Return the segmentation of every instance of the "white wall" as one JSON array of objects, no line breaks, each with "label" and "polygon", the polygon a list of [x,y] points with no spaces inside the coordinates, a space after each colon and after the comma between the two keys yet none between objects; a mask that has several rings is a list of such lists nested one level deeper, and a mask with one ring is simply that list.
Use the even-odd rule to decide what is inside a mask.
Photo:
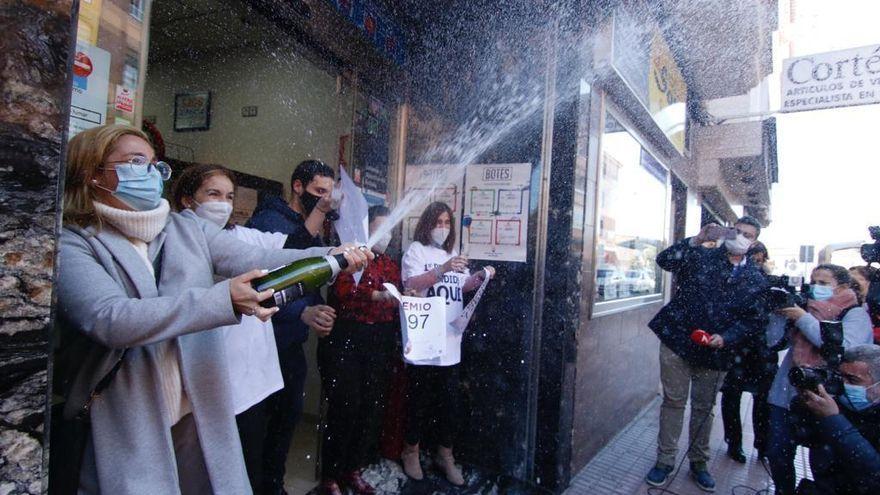
[{"label": "white wall", "polygon": [[[351,125],[351,98],[336,96],[336,76],[317,67],[291,49],[270,49],[242,48],[229,52],[218,52],[208,58],[151,64],[148,68],[144,98],[144,116],[156,116],[156,123],[166,141],[191,147],[195,150],[194,161],[201,163],[219,163],[233,169],[282,182],[287,190],[290,175],[296,164],[305,159],[319,158],[335,168],[337,164],[339,134],[349,134]],[[173,132],[175,93],[206,90],[212,92],[210,131]],[[246,118],[241,116],[242,106],[258,106],[258,117]]]}]

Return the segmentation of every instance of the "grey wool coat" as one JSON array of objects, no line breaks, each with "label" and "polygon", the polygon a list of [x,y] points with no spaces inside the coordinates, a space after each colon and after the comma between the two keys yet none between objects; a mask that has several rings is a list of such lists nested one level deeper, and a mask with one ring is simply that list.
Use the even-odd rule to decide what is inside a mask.
[{"label": "grey wool coat", "polygon": [[83,351],[78,353],[78,369],[67,390],[66,418],[76,415],[99,380],[110,370],[125,348],[129,349],[109,387],[90,406],[92,456],[87,454],[80,472],[89,492],[118,495],[129,494],[163,495],[180,493],[174,450],[162,392],[155,344],[169,339],[177,339],[182,384],[189,399],[213,493],[242,495],[251,493],[241,451],[228,382],[226,356],[217,327],[239,323],[231,302],[228,279],[215,284],[215,275],[233,277],[255,268],[273,268],[305,257],[326,255],[327,247],[304,250],[266,250],[240,242],[229,233],[187,211],[181,214],[171,213],[162,232],[148,246],[148,255],[157,267],[158,283],[128,240],[116,230],[106,226],[101,230],[65,227],[60,237],[60,262],[57,281],[59,331],[85,335]]}]

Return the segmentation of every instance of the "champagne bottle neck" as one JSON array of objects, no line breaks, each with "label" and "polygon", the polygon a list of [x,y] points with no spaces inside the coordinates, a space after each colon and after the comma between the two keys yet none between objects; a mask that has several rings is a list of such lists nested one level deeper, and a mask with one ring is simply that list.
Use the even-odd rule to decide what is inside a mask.
[{"label": "champagne bottle neck", "polygon": [[349,264],[347,260],[342,253],[341,253],[329,256],[326,256],[326,258],[331,267],[332,271],[334,277],[339,273],[347,268]]}]

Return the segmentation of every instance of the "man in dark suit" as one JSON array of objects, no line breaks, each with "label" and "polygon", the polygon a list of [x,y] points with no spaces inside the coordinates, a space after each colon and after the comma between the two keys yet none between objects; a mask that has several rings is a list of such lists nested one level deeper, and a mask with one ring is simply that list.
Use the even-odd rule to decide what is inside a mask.
[{"label": "man in dark suit", "polygon": [[[660,352],[661,380],[663,390],[656,466],[645,476],[648,484],[660,486],[667,482],[676,460],[678,439],[682,430],[684,411],[690,393],[691,415],[689,427],[689,452],[691,476],[703,491],[715,491],[715,482],[706,467],[709,456],[709,440],[714,414],[715,398],[726,371],[732,365],[737,349],[761,337],[766,324],[767,309],[764,300],[767,282],[760,270],[745,254],[760,234],[761,225],[752,217],[742,217],[736,222],[734,231],[711,224],[703,227],[698,235],[675,244],[658,254],[657,262],[660,267],[675,274],[678,288],[672,300],[658,312],[649,325],[661,341]],[[707,343],[700,345],[691,339],[692,332],[699,329],[711,335]],[[719,248],[705,248],[702,244],[718,240]]]}]

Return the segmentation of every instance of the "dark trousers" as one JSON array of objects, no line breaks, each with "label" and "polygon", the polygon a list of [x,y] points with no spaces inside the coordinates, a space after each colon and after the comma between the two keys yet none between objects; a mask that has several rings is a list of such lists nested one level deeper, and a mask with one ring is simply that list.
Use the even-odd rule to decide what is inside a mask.
[{"label": "dark trousers", "polygon": [[795,493],[796,481],[796,475],[794,461],[797,445],[803,445],[810,446],[810,439],[814,430],[814,421],[809,412],[804,411],[798,412],[793,404],[792,409],[789,410],[770,404],[767,453],[771,473],[776,489],[776,495],[789,495]]},{"label": "dark trousers", "polygon": [[267,406],[269,402],[269,397],[238,414],[236,418],[244,460],[252,490],[257,494],[261,493],[263,485],[263,455],[267,432]]},{"label": "dark trousers", "polygon": [[290,447],[295,427],[301,416],[303,409],[303,395],[307,366],[302,344],[295,343],[284,349],[278,349],[279,360],[284,387],[267,398],[266,403],[266,429],[267,433],[263,450],[263,470],[262,481],[264,493],[273,495],[279,493],[283,486],[286,460]]},{"label": "dark trousers", "polygon": [[424,432],[430,431],[436,435],[435,441],[441,446],[449,448],[453,446],[458,428],[460,404],[460,388],[459,365],[449,366],[423,366],[407,365],[406,369],[408,385],[407,390],[407,416],[406,443],[413,445],[422,442]]},{"label": "dark trousers", "polygon": [[[754,386],[735,380],[727,380],[722,390],[721,409],[725,435],[725,439],[731,447],[742,447],[742,423],[740,410],[742,393],[754,390],[753,397],[752,419],[754,436],[754,446],[759,452],[764,453],[767,447],[767,439],[769,424],[769,405],[767,401],[771,385],[775,374],[775,369],[772,374],[767,374],[759,379],[758,383]],[[728,374],[729,379],[732,374]]]},{"label": "dark trousers", "polygon": [[318,343],[318,362],[324,395],[327,401],[326,420],[321,449],[321,468],[323,477],[333,479],[369,464],[378,457],[379,428],[387,400],[388,384],[393,356],[396,351],[399,337],[399,324],[395,323],[369,325],[352,321],[337,320],[330,335]]}]

